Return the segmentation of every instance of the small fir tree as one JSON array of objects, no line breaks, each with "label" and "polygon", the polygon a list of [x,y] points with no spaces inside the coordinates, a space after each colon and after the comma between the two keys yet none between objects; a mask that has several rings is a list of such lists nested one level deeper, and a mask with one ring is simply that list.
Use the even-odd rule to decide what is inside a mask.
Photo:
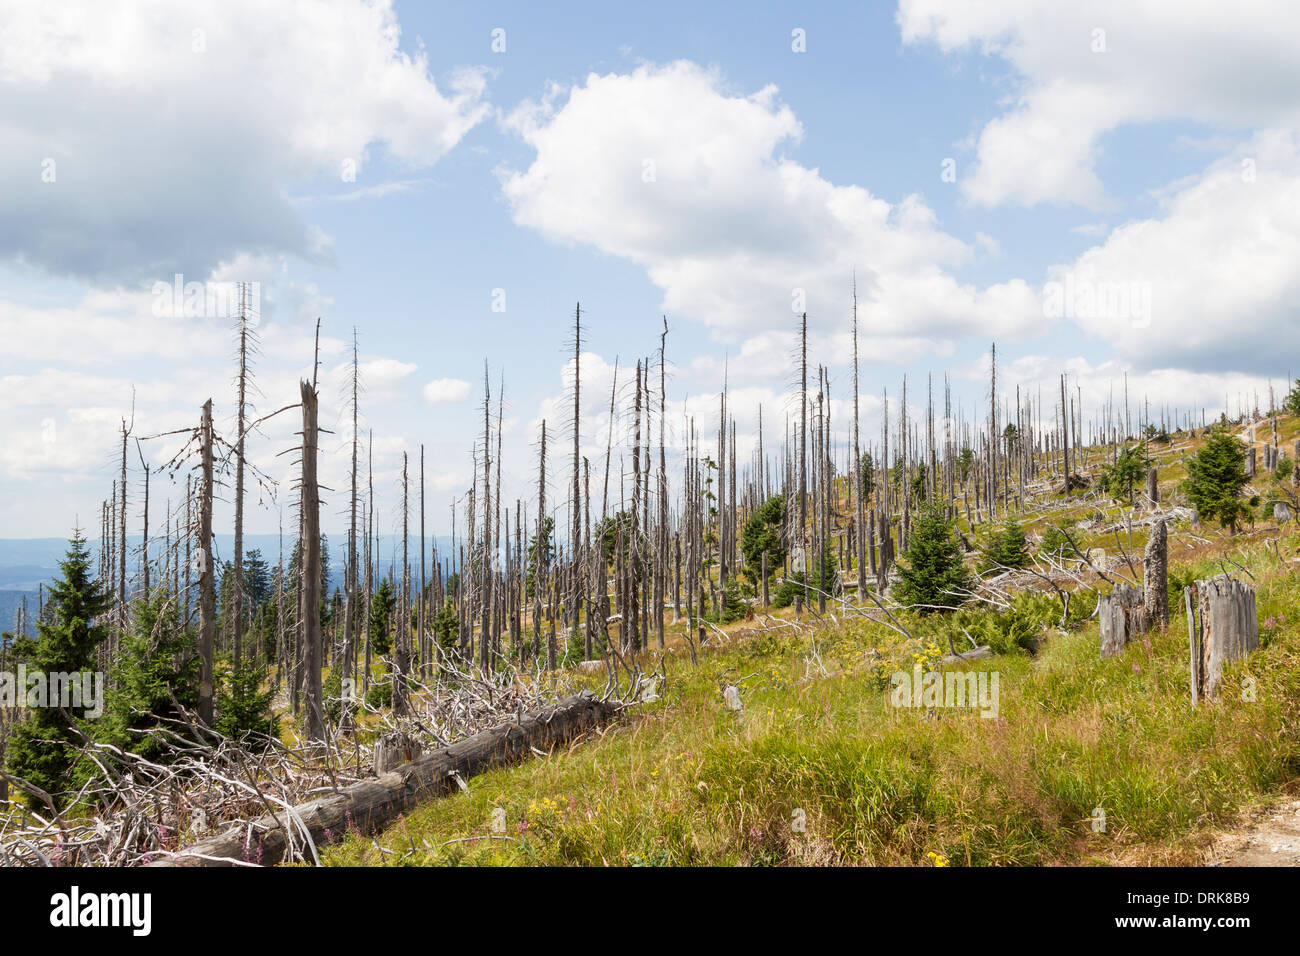
[{"label": "small fir tree", "polygon": [[[45,674],[86,672],[93,668],[96,649],[109,633],[102,619],[111,606],[111,598],[91,575],[92,559],[79,529],[70,541],[64,560],[60,564],[60,577],[52,585],[28,666]],[[57,807],[62,807],[76,767],[78,750],[82,742],[72,725],[85,719],[86,707],[45,706],[31,709],[31,717],[16,728],[6,750],[8,772],[47,792]]]},{"label": "small fir tree", "polygon": [[907,548],[898,561],[899,580],[894,587],[895,596],[904,604],[920,606],[923,611],[957,607],[965,601],[964,593],[971,587],[971,578],[963,562],[962,548],[955,534],[952,523],[941,506],[930,502],[920,510],[913,524]]},{"label": "small fir tree", "polygon": [[1202,449],[1187,461],[1188,476],[1183,483],[1184,492],[1200,517],[1218,520],[1235,534],[1238,521],[1250,515],[1250,509],[1242,499],[1242,490],[1248,481],[1245,471],[1245,449],[1241,441],[1227,432],[1216,430],[1211,433]]}]

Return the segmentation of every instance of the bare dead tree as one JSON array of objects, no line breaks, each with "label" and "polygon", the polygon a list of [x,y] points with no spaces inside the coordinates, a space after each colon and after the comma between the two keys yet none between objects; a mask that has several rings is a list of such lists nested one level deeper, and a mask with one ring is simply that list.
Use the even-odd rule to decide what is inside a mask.
[{"label": "bare dead tree", "polygon": [[668,483],[666,465],[666,338],[669,330],[665,315],[663,319],[659,360],[660,372],[659,439],[658,526],[659,530],[656,561],[655,621],[658,647],[662,650],[665,646],[665,621],[664,610],[667,568],[669,532],[669,514]]},{"label": "bare dead tree", "polygon": [[300,503],[301,514],[299,612],[303,667],[303,693],[307,722],[307,737],[312,740],[324,740],[325,730],[321,683],[322,643],[320,616],[321,555],[320,550],[320,501],[317,480],[318,433],[318,399],[315,386],[303,380],[300,384],[302,416]]},{"label": "bare dead tree", "polygon": [[234,552],[232,557],[231,622],[233,638],[233,659],[237,668],[242,661],[243,615],[243,546],[245,479],[245,430],[247,403],[248,365],[250,334],[246,283],[240,282],[239,287],[239,313],[238,317],[239,367],[237,389],[237,435],[235,447]]},{"label": "bare dead tree", "polygon": [[479,664],[485,669],[489,666],[491,646],[491,618],[495,556],[493,551],[492,514],[491,456],[490,389],[487,363],[485,359],[484,370],[483,495],[483,543],[480,563],[483,586]]},{"label": "bare dead tree", "polygon": [[118,632],[125,632],[128,622],[128,609],[126,584],[127,540],[126,524],[127,516],[127,442],[134,425],[134,392],[133,390],[131,423],[123,417],[121,425],[121,438],[122,442],[119,486],[118,490],[120,495],[118,513],[119,528],[118,539]]},{"label": "bare dead tree", "polygon": [[853,364],[853,463],[852,478],[854,487],[853,498],[855,505],[855,539],[859,600],[865,595],[867,584],[866,574],[865,535],[865,504],[863,496],[862,455],[859,442],[859,384],[858,329],[856,282],[854,277],[852,322]]},{"label": "bare dead tree", "polygon": [[[533,652],[535,658],[539,658],[541,653],[542,600],[542,591],[546,573],[547,539],[545,535],[546,499],[545,491],[546,459],[546,422],[544,418],[541,423],[538,480],[538,508],[534,541],[533,578]],[[553,656],[548,653],[548,666],[554,668]]]},{"label": "bare dead tree", "polygon": [[212,552],[213,461],[213,439],[212,402],[209,398],[202,407],[200,431],[201,457],[201,475],[199,493],[199,539],[197,553],[199,565],[199,618],[198,649],[201,662],[200,682],[198,700],[198,718],[208,726],[213,722],[215,694],[214,658],[216,621],[216,601],[214,567]]},{"label": "bare dead tree", "polygon": [[355,682],[356,675],[356,614],[358,575],[357,520],[358,500],[359,404],[358,400],[359,384],[359,366],[356,328],[354,328],[351,377],[351,400],[352,422],[347,569],[345,573],[344,642],[343,666]]}]

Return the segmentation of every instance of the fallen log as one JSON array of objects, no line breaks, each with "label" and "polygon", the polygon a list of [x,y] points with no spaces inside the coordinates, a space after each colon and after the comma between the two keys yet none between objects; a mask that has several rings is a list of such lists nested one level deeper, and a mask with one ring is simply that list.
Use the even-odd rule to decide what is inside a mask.
[{"label": "fallen log", "polygon": [[524,716],[519,722],[500,725],[400,766],[387,773],[301,805],[245,823],[147,864],[151,866],[194,866],[274,865],[284,858],[291,841],[301,845],[307,837],[317,846],[340,840],[354,830],[370,835],[419,803],[456,790],[470,777],[493,767],[518,761],[536,749],[570,742],[584,732],[607,723],[621,708],[620,703],[598,700],[588,690]]},{"label": "fallen log", "polygon": [[988,658],[994,656],[990,646],[986,645],[981,645],[964,652],[958,652],[944,656],[940,661],[940,664],[945,666],[969,660]]}]

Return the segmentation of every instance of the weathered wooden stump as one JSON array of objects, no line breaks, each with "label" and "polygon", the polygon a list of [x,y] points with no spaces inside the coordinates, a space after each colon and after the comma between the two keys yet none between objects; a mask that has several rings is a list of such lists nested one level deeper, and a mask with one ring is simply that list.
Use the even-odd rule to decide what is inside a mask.
[{"label": "weathered wooden stump", "polygon": [[383,736],[375,743],[373,753],[373,764],[376,775],[383,775],[396,767],[420,757],[423,751],[419,743],[411,739],[408,735],[400,733],[391,733]]},{"label": "weathered wooden stump", "polygon": [[1158,506],[1159,500],[1159,494],[1157,476],[1157,467],[1152,467],[1148,470],[1147,477],[1147,483],[1146,496],[1152,507]]},{"label": "weathered wooden stump", "polygon": [[1148,623],[1152,626],[1167,627],[1169,622],[1167,537],[1167,526],[1164,519],[1159,519],[1153,526],[1144,554],[1144,605]]},{"label": "weathered wooden stump", "polygon": [[1252,478],[1256,476],[1257,455],[1257,450],[1252,446],[1246,449],[1245,466],[1245,472],[1248,478]]},{"label": "weathered wooden stump", "polygon": [[1098,611],[1100,630],[1100,655],[1103,659],[1120,654],[1128,642],[1144,634],[1147,628],[1147,615],[1142,592],[1128,585],[1119,585],[1109,594],[1099,598]]},{"label": "weathered wooden stump", "polygon": [[1245,656],[1258,648],[1258,622],[1255,591],[1252,587],[1223,575],[1209,580],[1197,581],[1187,594],[1192,702],[1216,697],[1225,664]]}]

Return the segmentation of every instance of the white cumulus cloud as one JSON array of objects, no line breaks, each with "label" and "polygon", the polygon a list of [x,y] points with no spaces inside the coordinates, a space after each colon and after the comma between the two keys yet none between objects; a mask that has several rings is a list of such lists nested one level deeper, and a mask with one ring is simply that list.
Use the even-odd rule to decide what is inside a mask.
[{"label": "white cumulus cloud", "polygon": [[429,382],[422,388],[422,394],[426,403],[431,404],[454,403],[464,401],[469,395],[471,386],[468,381],[455,378],[439,378]]},{"label": "white cumulus cloud", "polygon": [[772,85],[748,95],[731,91],[720,73],[683,61],[661,66],[643,66],[628,74],[591,75],[570,90],[554,89],[542,102],[525,104],[504,121],[537,151],[526,171],[502,170],[503,189],[516,221],[557,241],[586,244],[642,265],[663,294],[663,309],[702,321],[735,338],[743,331],[790,328],[795,313],[807,310],[811,322],[842,326],[848,313],[852,277],[856,271],[862,321],[872,334],[900,335],[1003,334],[1031,329],[1042,322],[1033,292],[1018,278],[985,289],[958,281],[951,272],[976,258],[978,249],[944,232],[926,202],[913,194],[893,204],[856,185],[837,185],[784,154],[797,144],[803,130],[791,109],[780,103]]},{"label": "white cumulus cloud", "polygon": [[1007,61],[1021,81],[1000,112],[977,136],[975,171],[960,180],[967,198],[981,204],[1075,203],[1096,208],[1108,204],[1104,187],[1095,170],[1105,134],[1123,125],[1179,120],[1214,124],[1234,130],[1295,125],[1300,116],[1300,8],[1288,0],[1241,0],[1232,4],[1198,3],[1171,4],[1163,0],[1097,0],[1084,4],[1042,0],[955,3],[942,0],[900,0],[897,18],[905,45],[932,42],[945,52],[972,48]]},{"label": "white cumulus cloud", "polygon": [[50,271],[108,284],[170,277],[177,270],[201,277],[239,252],[325,255],[321,237],[304,223],[286,193],[285,184],[323,179],[353,191],[371,186],[364,174],[379,153],[408,168],[430,166],[454,147],[487,113],[483,70],[452,69],[445,87],[436,84],[425,56],[400,49],[401,31],[389,0],[305,0],[287,5],[246,0],[197,0],[181,8],[164,0],[111,4],[82,0],[53,4],[30,0],[5,0],[0,6],[0,161],[0,254]]}]

